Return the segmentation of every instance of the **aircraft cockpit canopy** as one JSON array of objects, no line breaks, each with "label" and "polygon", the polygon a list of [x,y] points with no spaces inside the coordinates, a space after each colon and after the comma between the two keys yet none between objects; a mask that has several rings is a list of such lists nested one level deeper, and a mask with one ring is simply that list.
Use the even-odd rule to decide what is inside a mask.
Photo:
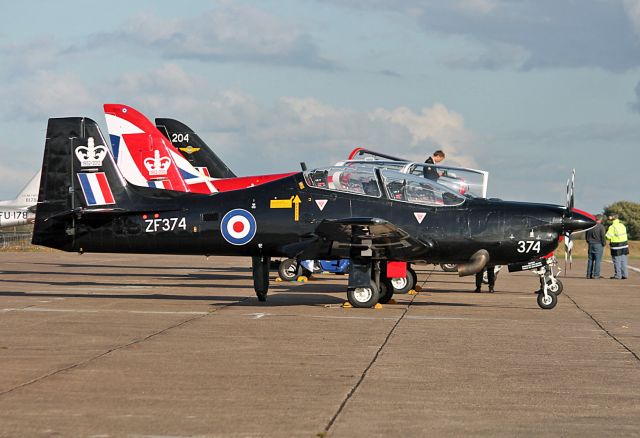
[{"label": "aircraft cockpit canopy", "polygon": [[317,169],[305,172],[304,176],[308,186],[331,190],[354,193],[368,196],[381,197],[381,191],[373,167],[361,167],[349,166],[347,167],[334,167]]},{"label": "aircraft cockpit canopy", "polygon": [[409,163],[401,172],[421,177],[435,181],[439,184],[448,187],[458,193],[466,196],[487,198],[488,172],[475,169],[423,163]]},{"label": "aircraft cockpit canopy", "polygon": [[423,177],[394,171],[393,170],[383,169],[381,173],[385,189],[389,198],[394,200],[433,206],[453,206],[462,204],[466,198],[452,189],[435,181],[429,180]]},{"label": "aircraft cockpit canopy", "polygon": [[454,189],[417,175],[403,173],[395,170],[373,166],[337,166],[306,171],[303,176],[309,186],[328,190],[345,192],[374,197],[381,197],[382,193],[376,172],[378,168],[381,176],[383,189],[387,197],[392,200],[434,206],[452,206],[462,204],[466,198]]}]

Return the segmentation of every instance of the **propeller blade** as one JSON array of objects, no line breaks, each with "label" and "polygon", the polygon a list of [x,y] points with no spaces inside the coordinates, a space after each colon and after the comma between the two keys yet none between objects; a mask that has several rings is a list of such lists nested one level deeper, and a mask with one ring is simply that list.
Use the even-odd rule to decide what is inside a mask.
[{"label": "propeller blade", "polygon": [[567,232],[569,233],[565,233],[564,239],[565,249],[565,272],[567,269],[567,259],[569,262],[569,268],[571,271],[572,263],[572,256],[573,242],[571,238],[571,233]]},{"label": "propeller blade", "polygon": [[567,211],[571,211],[572,208],[573,210],[574,204],[574,198],[575,176],[575,169],[572,169],[572,173],[570,178],[568,179],[567,184],[567,192],[566,207]]}]

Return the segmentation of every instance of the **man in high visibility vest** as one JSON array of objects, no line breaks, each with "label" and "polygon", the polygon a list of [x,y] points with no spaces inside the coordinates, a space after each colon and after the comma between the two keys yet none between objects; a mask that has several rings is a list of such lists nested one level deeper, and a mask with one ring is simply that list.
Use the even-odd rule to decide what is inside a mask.
[{"label": "man in high visibility vest", "polygon": [[628,275],[627,268],[627,259],[629,252],[629,248],[626,228],[624,224],[620,222],[618,215],[614,214],[609,216],[609,220],[613,220],[607,231],[606,237],[610,242],[610,246],[611,254],[614,265],[614,275],[611,279],[627,279]]}]

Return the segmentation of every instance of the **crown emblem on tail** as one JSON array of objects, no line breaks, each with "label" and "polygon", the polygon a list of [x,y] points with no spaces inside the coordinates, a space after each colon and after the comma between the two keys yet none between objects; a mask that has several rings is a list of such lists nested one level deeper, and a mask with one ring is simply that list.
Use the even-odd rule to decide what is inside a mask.
[{"label": "crown emblem on tail", "polygon": [[148,172],[150,176],[166,175],[170,166],[171,162],[168,157],[160,157],[160,153],[157,149],[154,152],[154,157],[150,157],[145,159],[143,163]]},{"label": "crown emblem on tail", "polygon": [[102,166],[103,159],[104,159],[107,153],[107,148],[103,145],[97,145],[96,147],[93,137],[89,137],[87,141],[87,146],[78,146],[75,150],[76,157],[77,157],[81,164],[81,167]]}]

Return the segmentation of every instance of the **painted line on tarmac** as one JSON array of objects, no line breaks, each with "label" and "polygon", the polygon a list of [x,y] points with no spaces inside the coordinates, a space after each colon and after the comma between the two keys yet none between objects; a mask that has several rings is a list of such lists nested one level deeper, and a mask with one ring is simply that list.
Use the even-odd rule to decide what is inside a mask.
[{"label": "painted line on tarmac", "polygon": [[188,315],[205,315],[211,312],[197,311],[145,311],[123,310],[100,310],[78,309],[59,309],[39,307],[30,307],[26,308],[6,308],[0,309],[0,312],[48,312],[71,313],[89,313],[93,314],[100,313],[116,313],[139,314],[165,314]]},{"label": "painted line on tarmac", "polygon": [[252,319],[262,319],[266,317],[293,317],[302,318],[325,319],[339,319],[362,320],[397,320],[397,317],[378,317],[370,316],[372,317],[362,316],[341,316],[319,315],[303,315],[287,314],[265,313],[251,313],[249,314],[244,314],[244,316],[248,316]]},{"label": "painted line on tarmac", "polygon": [[406,319],[421,320],[473,320],[478,320],[474,318],[456,317],[441,317],[419,316],[407,316]]},{"label": "painted line on tarmac", "polygon": [[[636,272],[640,273],[640,268],[638,268],[631,266],[627,265],[627,268]],[[613,262],[609,260],[603,260],[608,263],[613,264]]]}]

